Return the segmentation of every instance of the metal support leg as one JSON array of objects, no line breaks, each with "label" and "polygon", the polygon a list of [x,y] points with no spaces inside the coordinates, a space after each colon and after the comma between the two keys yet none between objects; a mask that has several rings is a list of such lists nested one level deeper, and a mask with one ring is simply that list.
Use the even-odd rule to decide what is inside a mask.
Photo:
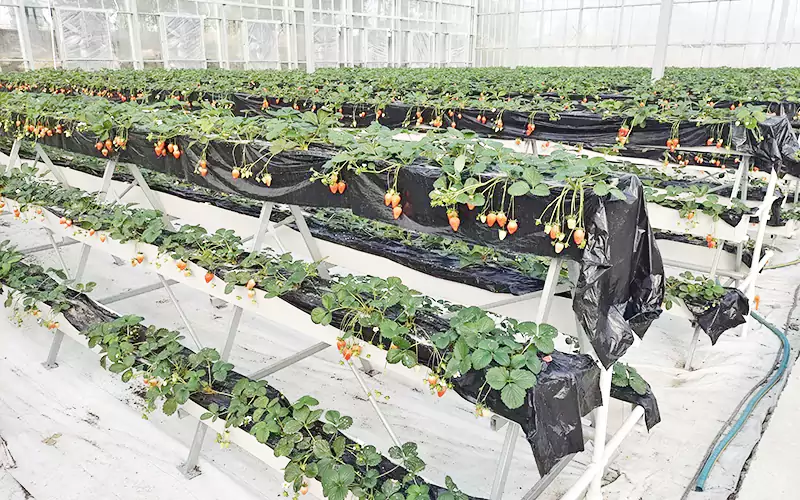
[{"label": "metal support leg", "polygon": [[243,312],[242,308],[237,305],[234,309],[230,324],[229,323],[228,335],[226,339],[226,342],[221,353],[221,360],[228,361],[231,352],[235,341],[236,336]]},{"label": "metal support leg", "polygon": [[49,239],[53,249],[55,250],[56,254],[63,271],[67,277],[68,281],[70,278],[70,274],[69,269],[65,262],[62,254],[61,254],[59,246],[54,239],[53,234],[49,229],[45,229],[45,233],[48,238]]},{"label": "metal support leg", "polygon": [[794,196],[793,200],[794,204],[797,204],[800,196],[800,180],[796,180],[794,184]]},{"label": "metal support leg", "polygon": [[691,367],[694,355],[696,351],[698,341],[701,329],[699,323],[694,330],[693,335],[687,355],[686,360],[684,367],[685,370],[691,370]]},{"label": "metal support leg", "polygon": [[60,330],[56,329],[53,337],[46,361],[43,364],[44,367],[49,370],[58,367],[58,364],[56,360],[64,337],[64,333]]},{"label": "metal support leg", "polygon": [[78,264],[74,279],[71,281],[74,283],[78,283],[82,277],[86,266],[88,262],[88,259],[91,249],[90,245],[84,244],[82,246]]},{"label": "metal support leg", "polygon": [[157,275],[163,287],[167,293],[171,301],[177,310],[188,331],[191,338],[198,349],[202,349],[203,347],[190,322],[166,280],[159,273]]},{"label": "metal support leg", "polygon": [[10,172],[14,167],[15,169],[16,164],[19,159],[19,152],[21,144],[21,139],[16,139],[13,144],[10,153],[9,160],[8,164],[3,172]]},{"label": "metal support leg", "polygon": [[330,280],[330,275],[327,268],[322,260],[321,254],[313,237],[310,232],[303,215],[299,207],[295,205],[290,205],[289,207],[295,219],[295,223],[299,230],[310,253],[313,260],[319,263],[318,268],[318,272],[320,277],[326,280]]},{"label": "metal support leg", "polygon": [[380,409],[376,400],[372,392],[367,386],[360,374],[351,361],[344,361],[351,370],[379,418],[382,424],[389,435],[395,446],[401,447],[402,444],[396,435]]},{"label": "metal support leg", "polygon": [[490,500],[498,500],[502,497],[513,457],[513,451],[521,429],[517,423],[513,422],[508,422],[507,428],[502,449],[493,482],[490,496]]},{"label": "metal support leg", "polygon": [[602,500],[601,486],[605,464],[604,458],[605,452],[607,428],[610,399],[610,394],[612,374],[612,369],[603,369],[601,366],[600,385],[603,406],[598,409],[595,430],[592,464],[600,464],[600,469],[597,474],[592,480],[587,493],[586,500]]},{"label": "metal support leg", "polygon": [[249,375],[248,378],[252,380],[259,380],[296,363],[330,347],[330,344],[324,342],[320,342],[289,356],[275,362]]},{"label": "metal support leg", "polygon": [[53,164],[46,152],[42,149],[41,145],[37,143],[35,146],[35,149],[37,153],[37,156],[41,158],[49,170],[64,187],[69,187],[66,177],[61,168],[57,165]]},{"label": "metal support leg", "polygon": [[175,230],[175,229],[168,217],[165,209],[159,198],[155,194],[149,187],[141,172],[137,166],[132,164],[128,165],[129,170],[139,186],[142,190],[147,200],[151,204],[152,208],[161,212],[166,228],[170,230]]},{"label": "metal support leg", "polygon": [[[691,370],[692,361],[696,350],[701,328],[698,323],[694,330],[692,339],[688,350],[684,367],[687,370]],[[725,240],[720,240],[717,245],[710,270],[709,279],[715,280],[719,264],[724,248]]]},{"label": "metal support leg", "polygon": [[[755,297],[755,284],[760,268],[758,264],[761,258],[761,253],[770,212],[769,208],[774,200],[774,195],[777,183],[777,174],[773,168],[764,200],[764,204],[759,219],[758,227],[749,274],[746,280],[748,284],[746,289],[742,291],[746,294],[751,308]],[[746,338],[751,320],[747,314],[740,338]]]},{"label": "metal support leg", "polygon": [[276,233],[274,229],[278,226],[273,225],[270,219],[275,204],[271,202],[264,202],[260,213],[258,229],[254,236],[254,241],[252,251],[257,252],[263,248],[264,240],[267,234],[271,235],[282,253],[286,253],[286,250]]},{"label": "metal support leg", "polygon": [[138,183],[135,179],[131,184],[127,185],[125,189],[120,194],[116,196],[117,200],[117,201],[121,201],[124,196],[128,194],[134,187],[138,186]]},{"label": "metal support leg", "polygon": [[201,474],[201,472],[197,466],[199,457],[208,428],[203,422],[198,422],[196,430],[190,447],[189,453],[186,462],[177,467],[187,479],[191,479]]},{"label": "metal support leg", "polygon": [[545,322],[547,318],[560,275],[562,259],[558,258],[553,258],[551,261],[546,278],[536,316],[536,322],[541,323]]},{"label": "metal support leg", "polygon": [[561,458],[557,464],[546,474],[539,479],[536,483],[522,498],[522,500],[534,500],[544,493],[548,487],[560,474],[569,464],[574,459],[575,453]]}]

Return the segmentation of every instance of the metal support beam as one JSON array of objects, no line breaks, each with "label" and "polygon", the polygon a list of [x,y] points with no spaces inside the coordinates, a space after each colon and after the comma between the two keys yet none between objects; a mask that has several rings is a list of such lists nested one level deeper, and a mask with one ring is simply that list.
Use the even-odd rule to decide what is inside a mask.
[{"label": "metal support beam", "polygon": [[[21,250],[19,252],[28,255],[46,250],[53,249],[53,243],[49,243],[41,245]],[[63,240],[55,244],[59,248],[72,245],[79,243],[79,241],[77,240]]]},{"label": "metal support beam", "polygon": [[70,278],[70,274],[69,269],[64,260],[59,247],[53,236],[53,233],[49,229],[45,229],[46,235],[50,241],[52,247],[55,251],[58,259],[63,271],[67,277],[68,281]]},{"label": "metal support beam", "polygon": [[376,400],[372,392],[367,386],[360,374],[351,361],[347,360],[345,362],[357,380],[379,418],[382,424],[389,435],[394,445],[400,447],[402,444],[388,422],[380,409]]},{"label": "metal support beam", "polygon": [[252,380],[259,380],[296,363],[330,347],[330,345],[324,342],[320,342],[289,356],[275,362],[249,375],[248,378]]},{"label": "metal support beam", "polygon": [[56,178],[64,187],[70,187],[63,172],[60,167],[55,165],[50,159],[39,143],[35,143],[35,149],[37,153],[37,157],[42,159],[42,160],[50,171]]},{"label": "metal support beam", "polygon": [[781,11],[778,20],[778,26],[776,34],[776,38],[771,60],[771,69],[777,69],[783,52],[784,38],[786,30],[786,26],[788,15],[788,10],[791,0],[782,0]]},{"label": "metal support beam", "polygon": [[13,144],[11,149],[9,158],[9,162],[5,169],[4,168],[4,172],[10,172],[14,167],[15,169],[16,164],[19,159],[19,152],[21,144],[21,139],[16,139]]},{"label": "metal support beam", "polygon": [[[148,285],[103,298],[98,300],[99,303],[106,305],[124,300],[156,290],[163,288],[163,284],[159,282]],[[176,280],[166,280],[167,284],[172,285],[178,283]]]},{"label": "metal support beam", "polygon": [[544,493],[549,486],[571,462],[574,458],[576,454],[570,454],[560,459],[557,463],[548,473],[541,477],[529,491],[523,495],[522,500],[535,500]]},{"label": "metal support beam", "polygon": [[201,451],[208,427],[201,421],[199,421],[191,444],[187,460],[178,467],[181,472],[187,479],[191,479],[201,474],[201,472],[197,466],[200,452]]},{"label": "metal support beam", "polygon": [[162,213],[162,217],[164,221],[166,228],[174,231],[175,229],[168,217],[165,209],[159,198],[155,194],[149,187],[137,165],[129,164],[128,168],[149,202],[154,209]]},{"label": "metal support beam", "polygon": [[536,316],[536,322],[541,323],[546,322],[558,282],[560,275],[562,260],[561,258],[553,258],[551,260],[538,308]]},{"label": "metal support beam", "polygon": [[64,333],[60,330],[56,329],[53,337],[46,361],[42,365],[47,369],[53,369],[58,367],[58,364],[56,360],[59,351],[64,337]]},{"label": "metal support beam", "polygon": [[235,306],[229,326],[226,342],[221,353],[221,360],[228,361],[235,341],[236,336],[243,312],[242,308],[238,306]]},{"label": "metal support beam", "polygon": [[654,81],[663,77],[665,68],[667,52],[674,0],[661,0],[658,24],[651,77]]},{"label": "metal support beam", "polygon": [[508,422],[507,428],[503,445],[497,467],[493,482],[490,496],[490,500],[500,500],[504,491],[513,456],[513,451],[521,429],[518,423],[512,422]]},{"label": "metal support beam", "polygon": [[327,268],[322,260],[322,256],[317,245],[315,240],[311,234],[301,210],[299,206],[293,205],[289,206],[291,212],[295,218],[295,223],[310,253],[313,260],[318,263],[318,272],[320,277],[326,280],[330,280],[330,275]]},{"label": "metal support beam", "polygon": [[157,274],[158,277],[162,285],[176,309],[180,317],[187,329],[191,338],[198,349],[202,349],[203,347],[190,322],[187,316],[180,305],[170,286],[161,274]]},{"label": "metal support beam", "polygon": [[602,494],[601,490],[603,474],[605,467],[605,451],[608,419],[612,373],[612,368],[604,369],[601,365],[600,384],[601,395],[603,404],[596,413],[595,432],[593,443],[592,465],[599,465],[600,469],[591,481],[585,500],[602,500]]}]

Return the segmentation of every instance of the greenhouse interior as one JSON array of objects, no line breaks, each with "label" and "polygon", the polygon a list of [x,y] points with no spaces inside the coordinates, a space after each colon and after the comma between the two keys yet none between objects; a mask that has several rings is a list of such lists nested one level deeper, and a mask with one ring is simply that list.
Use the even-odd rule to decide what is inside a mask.
[{"label": "greenhouse interior", "polygon": [[800,435],[793,416],[800,412],[800,285],[800,0],[0,0],[0,451],[0,500],[254,500],[266,498],[356,500],[797,500]]}]

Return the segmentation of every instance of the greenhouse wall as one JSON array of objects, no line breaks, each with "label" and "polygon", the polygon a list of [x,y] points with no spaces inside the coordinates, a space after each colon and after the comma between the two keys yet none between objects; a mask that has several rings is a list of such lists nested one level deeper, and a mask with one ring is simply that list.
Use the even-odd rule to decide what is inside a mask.
[{"label": "greenhouse wall", "polygon": [[[476,66],[651,66],[654,58],[659,17],[662,0],[478,0],[477,23]],[[671,22],[668,34],[666,62],[667,66],[723,66],[742,67],[765,66],[797,66],[800,59],[800,0],[673,0]]]},{"label": "greenhouse wall", "polygon": [[337,66],[402,67],[459,66],[653,66],[660,13],[664,3],[672,4],[665,61],[668,66],[796,66],[800,58],[800,0],[244,0],[240,1],[154,0],[0,0],[0,70],[52,67],[77,68],[195,68],[216,67],[246,69],[309,69]]},{"label": "greenhouse wall", "polygon": [[149,67],[192,68],[218,67],[246,69],[277,68],[315,68],[333,66],[471,66],[474,42],[473,19],[475,15],[472,0],[248,0],[232,2],[177,0],[0,0],[0,70],[52,67],[77,68],[145,68]]}]

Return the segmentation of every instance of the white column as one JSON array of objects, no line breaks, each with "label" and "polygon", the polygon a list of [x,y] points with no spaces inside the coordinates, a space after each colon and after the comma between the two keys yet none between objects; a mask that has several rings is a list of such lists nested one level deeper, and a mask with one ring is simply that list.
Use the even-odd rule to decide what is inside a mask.
[{"label": "white column", "polygon": [[131,14],[129,25],[129,34],[131,46],[131,51],[134,69],[143,69],[143,60],[140,33],[141,35],[141,29],[139,21],[137,0],[128,0],[128,9]]},{"label": "white column", "polygon": [[19,0],[18,3],[16,19],[18,32],[20,43],[20,47],[22,54],[25,69],[30,70],[34,69],[33,57],[25,11],[25,5],[24,0]]},{"label": "white column", "polygon": [[314,36],[314,28],[312,6],[313,0],[304,0],[303,4],[304,18],[304,30],[306,58],[306,70],[310,73],[315,71]]},{"label": "white column", "polygon": [[771,64],[771,69],[777,69],[780,62],[780,59],[783,53],[783,49],[786,26],[788,15],[788,11],[790,0],[782,0],[781,10],[778,21],[778,26],[775,43],[773,50]]},{"label": "white column", "polygon": [[664,73],[669,34],[672,17],[673,0],[661,0],[661,4],[658,23],[658,28],[656,36],[656,43],[652,68],[651,79],[656,80],[662,78]]},{"label": "white column", "polygon": [[509,38],[508,43],[509,58],[511,62],[510,67],[515,68],[520,64],[519,49],[519,32],[521,9],[521,0],[514,0],[514,12],[511,24],[511,27],[508,33]]}]

